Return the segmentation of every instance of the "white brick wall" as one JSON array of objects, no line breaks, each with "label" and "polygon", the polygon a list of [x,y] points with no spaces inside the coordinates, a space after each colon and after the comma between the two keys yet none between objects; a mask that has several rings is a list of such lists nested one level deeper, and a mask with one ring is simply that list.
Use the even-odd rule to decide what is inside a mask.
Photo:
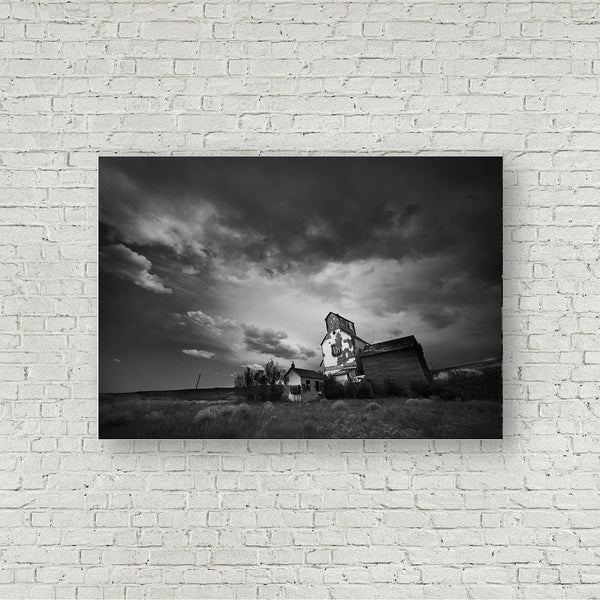
[{"label": "white brick wall", "polygon": [[[320,597],[485,598],[587,598],[600,596],[599,266],[600,111],[598,50],[600,3],[576,1],[358,2],[248,2],[86,1],[26,2],[0,3],[3,40],[0,57],[0,396],[0,596],[20,598]],[[505,158],[505,441],[174,441],[100,442],[96,440],[96,156],[114,153],[206,154],[307,153],[503,154]]]}]

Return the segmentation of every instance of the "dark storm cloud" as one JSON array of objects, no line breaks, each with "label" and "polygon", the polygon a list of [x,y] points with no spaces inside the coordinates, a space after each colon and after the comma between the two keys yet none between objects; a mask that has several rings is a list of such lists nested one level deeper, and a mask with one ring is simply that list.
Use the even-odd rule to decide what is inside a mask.
[{"label": "dark storm cloud", "polygon": [[487,281],[498,281],[499,269],[501,175],[499,159],[487,158],[404,159],[382,158],[370,159],[250,158],[156,159],[105,159],[105,176],[101,183],[101,193],[107,197],[125,194],[127,202],[104,202],[101,218],[112,227],[115,235],[138,244],[167,244],[181,252],[189,251],[207,260],[218,256],[229,261],[245,260],[260,266],[269,274],[285,273],[293,268],[307,270],[318,268],[326,261],[349,261],[371,257],[405,259],[449,253],[456,255],[462,272]]},{"label": "dark storm cloud", "polygon": [[164,285],[159,276],[150,272],[152,265],[151,261],[145,257],[133,251],[122,244],[114,244],[102,248],[100,252],[100,264],[102,269],[106,271],[114,274],[120,278],[128,280],[138,286],[156,293],[165,294],[171,294],[172,290]]},{"label": "dark storm cloud", "polygon": [[199,358],[211,358],[215,356],[222,358],[231,357],[236,343],[240,342],[242,338],[241,324],[234,320],[224,318],[218,315],[212,316],[199,310],[195,310],[182,314],[175,313],[168,316],[161,325],[167,333],[170,339],[182,346],[182,353]]},{"label": "dark storm cloud", "polygon": [[283,331],[268,328],[262,329],[252,325],[243,325],[244,336],[244,340],[247,349],[266,355],[271,355],[277,358],[286,359],[299,359],[304,360],[317,354],[314,350],[297,345],[295,346],[286,341],[289,335]]},{"label": "dark storm cloud", "polygon": [[461,315],[459,311],[447,308],[431,307],[423,307],[420,311],[420,315],[425,322],[432,325],[436,329],[443,329],[457,322]]}]

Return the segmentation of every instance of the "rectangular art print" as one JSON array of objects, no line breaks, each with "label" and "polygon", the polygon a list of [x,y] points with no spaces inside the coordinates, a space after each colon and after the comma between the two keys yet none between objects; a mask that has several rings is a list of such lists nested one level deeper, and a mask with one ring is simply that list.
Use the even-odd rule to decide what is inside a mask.
[{"label": "rectangular art print", "polygon": [[99,336],[99,437],[108,438],[502,438],[501,318],[502,220],[502,158],[488,157],[106,157],[99,160]]}]

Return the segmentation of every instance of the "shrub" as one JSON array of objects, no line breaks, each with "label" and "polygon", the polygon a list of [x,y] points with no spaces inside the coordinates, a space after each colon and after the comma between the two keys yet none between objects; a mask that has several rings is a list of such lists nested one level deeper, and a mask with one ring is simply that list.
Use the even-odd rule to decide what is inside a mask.
[{"label": "shrub", "polygon": [[401,397],[407,397],[407,391],[405,386],[395,380],[389,378],[385,378],[383,382],[383,392],[386,396]]},{"label": "shrub", "polygon": [[431,382],[424,380],[412,380],[410,386],[411,392],[418,396],[422,397],[427,398],[434,394],[434,388]]},{"label": "shrub", "polygon": [[344,397],[345,390],[343,384],[337,381],[334,377],[330,375],[326,375],[324,379],[323,394],[328,399],[333,400]]},{"label": "shrub", "polygon": [[323,393],[326,398],[331,400],[347,398],[350,399],[366,399],[371,397],[371,392],[369,383],[363,380],[358,382],[350,381],[343,383],[336,381],[332,375],[325,376]]},{"label": "shrub", "polygon": [[465,401],[476,400],[480,401],[484,400],[495,401],[497,402],[502,400],[502,384],[501,371],[500,367],[492,367],[479,370],[463,370],[446,372],[445,378],[437,378],[432,384],[432,393],[438,396],[443,400],[460,400]]},{"label": "shrub", "polygon": [[152,410],[147,414],[145,415],[145,419],[151,421],[164,421],[167,417],[164,412],[157,410]]},{"label": "shrub", "polygon": [[344,411],[348,409],[348,404],[342,400],[337,400],[331,405],[331,409],[335,411],[340,411],[344,410]]},{"label": "shrub", "polygon": [[101,419],[100,427],[105,428],[116,427],[132,422],[134,418],[132,412],[128,411],[121,411],[107,416]]},{"label": "shrub", "polygon": [[277,402],[282,400],[282,398],[284,390],[284,386],[282,385],[275,385],[271,390],[270,396],[269,400],[272,402]]},{"label": "shrub", "polygon": [[456,386],[449,381],[441,382],[443,381],[434,381],[432,384],[433,394],[438,397],[442,400],[446,401],[450,401],[458,399],[462,399],[460,392]]},{"label": "shrub", "polygon": [[452,389],[455,395],[460,397],[463,401],[476,400],[502,401],[502,384],[501,367],[495,368],[488,368],[473,372],[461,372],[451,373],[447,381],[446,385]]},{"label": "shrub", "polygon": [[244,398],[246,402],[255,402],[278,401],[282,399],[284,388],[284,386],[279,385],[273,386],[266,384],[257,385],[246,387],[238,387],[239,393]]},{"label": "shrub", "polygon": [[233,407],[232,413],[232,417],[234,416],[238,418],[245,418],[249,416],[251,412],[251,409],[249,405],[245,403],[241,403]]},{"label": "shrub", "polygon": [[242,395],[246,402],[265,401],[269,398],[267,398],[268,393],[266,388],[269,386],[254,385],[256,386],[252,386],[241,388],[244,390]]},{"label": "shrub", "polygon": [[248,404],[243,403],[236,406],[232,412],[226,427],[223,430],[222,437],[233,438],[254,437],[258,421],[259,413],[255,411],[254,413]]},{"label": "shrub", "polygon": [[347,393],[347,397],[351,398],[362,399],[366,399],[371,397],[371,392],[369,383],[364,380],[358,382],[348,382],[345,386],[345,390]]},{"label": "shrub", "polygon": [[219,416],[220,412],[217,406],[209,406],[197,412],[194,418],[194,422],[198,422],[215,419]]},{"label": "shrub", "polygon": [[430,398],[420,397],[418,398],[410,398],[406,400],[406,404],[409,405],[421,405],[430,404],[434,401]]},{"label": "shrub", "polygon": [[218,412],[218,416],[228,416],[234,412],[236,408],[237,407],[231,404],[225,404],[223,405],[219,405],[217,408]]}]

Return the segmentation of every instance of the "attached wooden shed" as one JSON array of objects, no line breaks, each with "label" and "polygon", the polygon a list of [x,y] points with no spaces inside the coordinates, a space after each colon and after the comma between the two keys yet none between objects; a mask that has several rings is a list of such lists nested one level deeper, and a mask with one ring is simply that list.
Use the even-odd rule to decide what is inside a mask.
[{"label": "attached wooden shed", "polygon": [[431,376],[424,357],[422,348],[413,335],[364,346],[360,354],[360,361],[366,380],[371,382],[376,392],[383,390],[385,379],[390,380],[397,384],[407,386],[413,381],[431,381]]}]

